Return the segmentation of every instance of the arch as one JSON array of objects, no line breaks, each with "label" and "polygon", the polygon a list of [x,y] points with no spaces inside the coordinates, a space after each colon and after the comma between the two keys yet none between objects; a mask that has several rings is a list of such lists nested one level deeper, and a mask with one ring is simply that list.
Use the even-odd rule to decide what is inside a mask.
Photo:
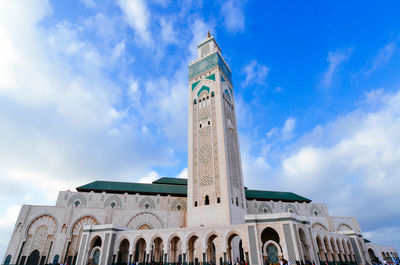
[{"label": "arch", "polygon": [[379,262],[379,261],[374,252],[372,248],[369,248],[368,251],[369,256],[372,262]]},{"label": "arch", "polygon": [[171,235],[168,240],[168,248],[169,252],[168,255],[170,259],[169,262],[176,263],[181,262],[182,260],[182,242],[181,237],[177,234],[175,233]]},{"label": "arch", "polygon": [[[122,202],[121,198],[117,195],[116,196],[115,194],[111,196],[106,199],[104,203],[104,207],[106,208],[106,207],[117,208],[121,208],[122,206]],[[115,202],[115,206],[113,207],[112,207],[111,203],[114,202]]]},{"label": "arch", "polygon": [[139,230],[138,228],[145,224],[148,225],[149,229],[159,229],[163,228],[163,225],[161,221],[155,214],[148,212],[141,212],[130,219],[126,226],[135,230]]},{"label": "arch", "polygon": [[55,265],[59,262],[59,255],[58,254],[54,256],[52,264]]},{"label": "arch", "polygon": [[265,227],[267,228],[264,228],[260,235],[261,237],[261,241],[263,245],[268,241],[270,240],[275,241],[279,246],[280,242],[280,238],[278,232],[274,229],[270,227]]},{"label": "arch", "polygon": [[[312,205],[309,210],[310,216],[321,216],[322,214],[320,209],[316,205]],[[317,215],[315,213],[316,211]]]},{"label": "arch", "polygon": [[216,256],[216,248],[214,240],[219,237],[217,233],[213,231],[208,234],[206,238],[206,256],[208,260],[207,260],[209,263],[216,264],[217,259]]},{"label": "arch", "polygon": [[159,236],[158,234],[154,236],[153,237],[151,241],[151,258],[150,256],[151,262],[161,263],[163,260],[163,247],[164,243],[162,238],[160,234]]},{"label": "arch", "polygon": [[77,207],[81,206],[86,207],[87,201],[86,197],[82,194],[80,193],[76,193],[70,197],[68,201],[67,206],[74,206],[76,201],[80,201],[79,205],[75,207]]},{"label": "arch", "polygon": [[98,265],[99,265],[100,261],[100,257],[101,249],[99,246],[94,247],[90,252],[89,259],[89,264]]},{"label": "arch", "polygon": [[342,223],[338,225],[337,230],[338,231],[346,231],[353,230],[353,228],[351,228],[348,224]]},{"label": "arch", "polygon": [[202,258],[201,255],[202,257],[201,245],[198,233],[194,232],[192,232],[192,233],[188,235],[186,245],[187,245],[188,255],[188,260],[189,264],[197,263],[196,262],[196,258],[198,260]]},{"label": "arch", "polygon": [[340,260],[339,259],[338,256],[338,252],[337,248],[336,243],[333,237],[330,237],[331,252],[333,260],[336,261]]},{"label": "arch", "polygon": [[343,247],[340,240],[339,239],[338,237],[336,240],[336,245],[338,253],[339,260],[340,262],[345,261],[345,255],[343,249]]},{"label": "arch", "polygon": [[211,89],[207,86],[203,85],[199,90],[197,94],[198,96],[199,97],[202,91],[207,91],[208,94],[210,90]]},{"label": "arch", "polygon": [[284,210],[284,212],[291,212],[291,210],[294,214],[298,215],[298,212],[295,206],[291,204],[287,204]]},{"label": "arch", "polygon": [[[149,197],[146,197],[142,198],[139,202],[138,206],[140,207],[138,208],[144,208],[148,210],[153,209],[155,209],[155,203],[153,199]],[[147,205],[149,206],[146,206]]]},{"label": "arch", "polygon": [[306,265],[309,262],[311,262],[310,250],[311,250],[310,246],[308,242],[307,237],[303,229],[303,228],[300,227],[298,230],[299,237],[302,250],[303,254],[303,261]]},{"label": "arch", "polygon": [[328,263],[329,262],[333,261],[332,252],[331,246],[327,237],[326,235],[323,239],[323,241],[325,248],[327,259]]},{"label": "arch", "polygon": [[130,244],[128,239],[124,238],[120,241],[118,252],[117,264],[120,265],[127,265],[129,261],[129,250]]},{"label": "arch", "polygon": [[326,261],[326,257],[325,254],[326,250],[324,244],[323,246],[322,240],[319,234],[318,236],[317,234],[316,239],[317,244],[319,259],[322,261]]},{"label": "arch", "polygon": [[[178,198],[174,200],[171,205],[171,210],[175,210],[174,211],[178,210],[178,211],[182,210],[186,210],[186,202],[183,200],[179,198]],[[176,208],[180,205],[181,207],[181,209]]]},{"label": "arch", "polygon": [[138,236],[135,240],[133,245],[134,249],[134,262],[144,263],[146,252],[146,248],[147,244],[145,240],[142,236]]},{"label": "arch", "polygon": [[318,222],[317,222],[313,224],[312,223],[312,228],[314,229],[318,229],[322,230],[329,231],[326,226]]},{"label": "arch", "polygon": [[85,225],[96,225],[100,224],[97,218],[92,215],[83,215],[85,216],[78,217],[73,224],[70,229],[69,233],[71,237],[74,235],[78,235],[81,231]]},{"label": "arch", "polygon": [[5,258],[4,265],[9,265],[11,261],[12,256],[10,255],[9,255]]},{"label": "arch", "polygon": [[77,218],[71,227],[69,232],[70,240],[67,256],[67,260],[76,261],[79,247],[79,241],[81,237],[83,229],[84,226],[89,225],[98,225],[99,223],[97,219],[93,216],[89,215],[85,215]]},{"label": "arch", "polygon": [[228,259],[231,263],[235,262],[236,261],[244,262],[245,258],[244,255],[242,235],[238,231],[234,230],[228,233],[226,237],[226,251]]},{"label": "arch", "polygon": [[279,263],[279,258],[282,257],[282,253],[281,248],[279,244],[272,240],[269,240],[264,244],[262,248],[262,252],[264,264],[267,263]]},{"label": "arch", "polygon": [[96,247],[101,247],[102,243],[102,238],[98,235],[96,235],[96,236],[92,238],[90,244],[90,248],[92,249]]},{"label": "arch", "polygon": [[37,216],[32,219],[30,223],[26,227],[26,229],[25,234],[27,238],[31,232],[36,231],[37,228],[42,225],[47,225],[50,229],[50,234],[53,235],[57,232],[58,223],[56,218],[53,215],[45,213],[47,214],[42,214]]},{"label": "arch", "polygon": [[258,212],[261,214],[273,213],[272,209],[268,204],[264,202],[265,203],[261,203],[258,207]]},{"label": "arch", "polygon": [[40,254],[38,250],[36,249],[32,251],[30,255],[29,255],[27,260],[26,265],[37,265],[39,262]]}]

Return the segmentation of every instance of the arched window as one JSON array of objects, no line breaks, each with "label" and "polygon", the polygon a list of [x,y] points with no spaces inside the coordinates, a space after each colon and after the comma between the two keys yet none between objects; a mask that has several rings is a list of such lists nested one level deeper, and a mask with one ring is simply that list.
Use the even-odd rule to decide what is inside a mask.
[{"label": "arched window", "polygon": [[217,199],[217,203],[220,203],[221,201],[219,196]]},{"label": "arched window", "polygon": [[205,197],[205,205],[209,205],[210,201],[209,203],[209,197],[207,194]]},{"label": "arched window", "polygon": [[5,260],[4,265],[9,265],[12,257],[11,255],[8,255]]},{"label": "arched window", "polygon": [[239,206],[238,197],[236,197],[236,205]]},{"label": "arched window", "polygon": [[195,207],[197,207],[197,201],[195,201],[194,206]]}]

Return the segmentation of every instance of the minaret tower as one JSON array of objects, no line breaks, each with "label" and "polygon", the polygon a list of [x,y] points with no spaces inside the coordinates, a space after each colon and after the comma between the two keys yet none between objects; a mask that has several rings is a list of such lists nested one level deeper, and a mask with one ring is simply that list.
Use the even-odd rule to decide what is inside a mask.
[{"label": "minaret tower", "polygon": [[213,36],[208,33],[207,38],[198,45],[198,58],[189,65],[189,104],[188,183],[188,226],[237,224],[244,223],[244,216],[246,212],[246,203],[245,198],[236,120],[231,71],[222,56],[220,48]]}]

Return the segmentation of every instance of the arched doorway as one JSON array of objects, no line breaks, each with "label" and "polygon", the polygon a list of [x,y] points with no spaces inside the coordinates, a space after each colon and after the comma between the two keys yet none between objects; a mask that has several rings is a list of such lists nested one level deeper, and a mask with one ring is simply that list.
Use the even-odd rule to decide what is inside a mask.
[{"label": "arched doorway", "polygon": [[188,243],[188,260],[189,264],[192,264],[197,265],[200,259],[201,259],[200,242],[200,241],[197,235],[193,235],[189,238]]},{"label": "arched doorway", "polygon": [[139,238],[136,243],[135,246],[134,262],[137,263],[142,264],[145,262],[146,248],[146,243],[144,239],[143,238]]},{"label": "arched doorway", "polygon": [[180,238],[178,236],[174,236],[170,241],[170,246],[169,251],[170,253],[169,258],[170,256],[170,260],[169,262],[174,264],[183,262],[182,261],[182,246]]},{"label": "arched doorway", "polygon": [[163,241],[160,237],[156,237],[152,242],[151,259],[152,262],[161,263],[163,260]]},{"label": "arched doorway", "polygon": [[316,238],[316,240],[318,249],[318,253],[320,262],[321,263],[326,261],[326,256],[325,251],[321,240],[318,235]]},{"label": "arched doorway", "polygon": [[280,238],[278,233],[273,228],[269,227],[268,227],[263,230],[261,234],[261,238],[263,254],[263,260],[264,264],[277,263],[279,263],[279,259],[282,252],[282,250],[280,244]]},{"label": "arched doorway", "polygon": [[87,225],[96,225],[100,223],[93,217],[91,216],[83,216],[76,220],[70,232],[70,235],[71,239],[68,243],[68,251],[66,257],[65,263],[73,265],[75,265],[77,257],[79,245],[79,241],[82,235],[83,227]]},{"label": "arched doorway", "polygon": [[27,260],[27,261],[26,265],[37,265],[39,261],[40,254],[38,250],[33,250],[35,251],[32,251]]},{"label": "arched doorway", "polygon": [[310,252],[310,246],[309,246],[307,238],[305,233],[303,229],[301,228],[299,228],[298,232],[299,234],[300,242],[302,250],[303,256],[303,260],[304,264],[306,264],[311,261]]},{"label": "arched doorway", "polygon": [[228,237],[227,242],[227,256],[228,260],[232,263],[245,261],[243,248],[242,244],[242,240],[238,234],[234,233]]},{"label": "arched doorway", "polygon": [[332,257],[331,247],[329,241],[326,236],[325,236],[323,240],[324,242],[324,246],[326,251],[325,253],[326,257],[326,261],[331,262],[333,261],[333,255]]},{"label": "arched doorway", "polygon": [[278,250],[276,246],[272,244],[269,244],[266,249],[267,257],[267,261],[265,261],[269,264],[273,263],[279,263],[278,254]]},{"label": "arched doorway", "polygon": [[100,236],[95,236],[91,241],[90,246],[89,259],[89,263],[96,265],[100,264],[99,263],[101,246],[102,245],[102,241]]},{"label": "arched doorway", "polygon": [[93,265],[98,265],[100,260],[99,261],[100,257],[100,250],[99,248],[95,248],[92,256]]},{"label": "arched doorway", "polygon": [[330,240],[330,244],[332,253],[332,257],[334,262],[339,261],[338,254],[337,246],[336,245],[335,241],[333,237],[331,237]]},{"label": "arched doorway", "polygon": [[214,234],[209,237],[207,241],[207,260],[209,263],[216,264],[216,249],[215,242],[214,242],[217,237],[218,236]]},{"label": "arched doorway", "polygon": [[119,248],[117,264],[120,265],[127,265],[129,261],[129,245],[130,245],[128,240],[127,239],[123,239],[120,244]]},{"label": "arched doorway", "polygon": [[372,262],[375,261],[375,262],[379,262],[379,261],[374,252],[370,247],[368,250],[368,253]]},{"label": "arched doorway", "polygon": [[52,264],[55,265],[59,262],[59,255],[55,255],[53,259],[53,260]]},{"label": "arched doorway", "polygon": [[10,255],[8,255],[5,260],[4,263],[4,265],[9,265],[11,261],[12,256]]}]

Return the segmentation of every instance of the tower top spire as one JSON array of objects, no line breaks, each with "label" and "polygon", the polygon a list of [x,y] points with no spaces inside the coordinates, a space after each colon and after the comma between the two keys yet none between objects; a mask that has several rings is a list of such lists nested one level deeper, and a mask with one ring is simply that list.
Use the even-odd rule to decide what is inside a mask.
[{"label": "tower top spire", "polygon": [[209,39],[211,36],[209,30],[207,36]]}]

